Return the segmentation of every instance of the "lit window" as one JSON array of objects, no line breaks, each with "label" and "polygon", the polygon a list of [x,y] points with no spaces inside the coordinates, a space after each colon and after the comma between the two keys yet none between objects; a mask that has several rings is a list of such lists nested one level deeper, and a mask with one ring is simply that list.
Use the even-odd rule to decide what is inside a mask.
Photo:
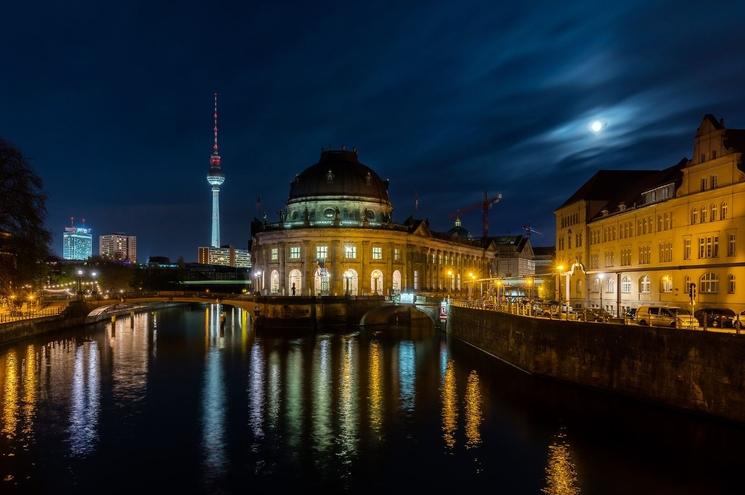
[{"label": "lit window", "polygon": [[730,294],[734,294],[736,289],[735,282],[735,275],[731,274],[729,274],[728,279],[728,293]]},{"label": "lit window", "polygon": [[300,247],[298,246],[291,246],[290,249],[290,256],[289,254],[290,259],[295,259],[295,260],[300,258]]},{"label": "lit window", "polygon": [[400,249],[398,248],[394,248],[393,253],[394,257],[394,261],[400,261]]},{"label": "lit window", "polygon": [[705,294],[715,294],[719,292],[719,280],[717,275],[710,272],[703,275],[700,279],[699,288],[700,293]]},{"label": "lit window", "polygon": [[639,292],[643,294],[647,294],[651,292],[651,285],[650,281],[649,276],[645,275],[639,279]]},{"label": "lit window", "polygon": [[715,205],[711,205],[710,207],[711,211],[710,220],[711,222],[716,221],[718,216],[717,213],[717,206]]},{"label": "lit window", "polygon": [[695,208],[694,207],[691,211],[691,224],[696,224],[698,221],[698,210]]},{"label": "lit window", "polygon": [[328,247],[324,245],[318,245],[320,246],[316,246],[316,258],[319,260],[324,260],[327,258],[328,254]]},{"label": "lit window", "polygon": [[689,239],[684,239],[683,244],[684,242],[683,251],[683,259],[685,260],[689,260],[691,256],[691,240]]},{"label": "lit window", "polygon": [[626,276],[625,275],[622,279],[621,286],[621,292],[624,294],[630,294],[631,292],[632,283],[630,278]]},{"label": "lit window", "polygon": [[419,276],[418,271],[415,270],[413,276],[414,274],[414,289],[417,290],[419,289]]},{"label": "lit window", "polygon": [[720,219],[724,221],[727,217],[728,213],[728,206],[726,202],[721,203],[720,214]]},{"label": "lit window", "polygon": [[271,251],[271,261],[278,261],[278,248],[272,248]]},{"label": "lit window", "polygon": [[352,245],[345,245],[345,258],[350,259],[355,259],[356,257],[356,246]]},{"label": "lit window", "polygon": [[375,260],[381,260],[382,258],[382,247],[377,246],[372,248],[372,259]]},{"label": "lit window", "polygon": [[736,252],[736,234],[732,233],[728,234],[727,256],[735,256]]},{"label": "lit window", "polygon": [[673,290],[673,284],[672,277],[669,275],[664,275],[661,280],[661,292],[666,293],[671,293]]}]

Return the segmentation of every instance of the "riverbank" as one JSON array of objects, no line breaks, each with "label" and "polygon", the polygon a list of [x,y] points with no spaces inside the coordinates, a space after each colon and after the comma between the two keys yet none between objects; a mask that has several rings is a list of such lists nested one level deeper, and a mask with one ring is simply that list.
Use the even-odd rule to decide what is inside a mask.
[{"label": "riverbank", "polygon": [[526,372],[666,404],[670,406],[708,414],[745,423],[745,338],[736,335],[654,327],[552,320],[451,306],[447,329],[450,335]]},{"label": "riverbank", "polygon": [[115,308],[92,315],[89,312],[87,306],[73,302],[62,312],[53,316],[16,321],[0,325],[0,346],[6,345],[47,333],[51,333],[78,326],[96,323],[102,321],[107,321],[114,317],[124,314],[136,313],[178,305],[178,303],[120,304]]}]

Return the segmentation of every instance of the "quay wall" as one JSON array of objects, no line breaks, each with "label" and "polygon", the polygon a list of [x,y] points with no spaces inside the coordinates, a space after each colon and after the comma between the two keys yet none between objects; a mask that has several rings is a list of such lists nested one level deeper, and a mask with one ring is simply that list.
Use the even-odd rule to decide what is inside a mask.
[{"label": "quay wall", "polygon": [[553,320],[451,306],[447,327],[449,335],[463,341],[529,373],[659,402],[675,407],[713,415],[741,422],[745,421],[745,336],[721,333],[629,325]]}]

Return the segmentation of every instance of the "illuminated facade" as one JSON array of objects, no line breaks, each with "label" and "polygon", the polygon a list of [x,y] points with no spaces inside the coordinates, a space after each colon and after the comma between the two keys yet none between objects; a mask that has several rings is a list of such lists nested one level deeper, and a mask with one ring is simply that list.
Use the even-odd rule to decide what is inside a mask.
[{"label": "illuminated facade", "polygon": [[101,235],[99,238],[99,256],[118,261],[127,261],[131,263],[136,263],[137,257],[137,243],[136,236],[118,233],[114,234]]},{"label": "illuminated facade", "polygon": [[689,284],[695,284],[696,307],[725,307],[739,312],[745,309],[745,250],[742,245],[745,234],[745,166],[742,153],[745,148],[745,130],[726,129],[722,121],[706,114],[696,132],[692,157],[662,171],[599,171],[556,211],[556,257],[561,269],[560,296],[578,306],[604,307],[612,312],[649,303],[658,303],[689,307]]},{"label": "illuminated facade", "polygon": [[393,208],[388,195],[388,181],[380,178],[375,171],[360,162],[356,150],[329,150],[322,152],[319,162],[295,176],[290,185],[290,193],[286,208],[275,223],[256,220],[252,223],[252,253],[255,287],[265,294],[296,295],[388,295],[407,291],[430,292],[464,292],[472,279],[490,276],[494,254],[493,246],[483,250],[481,241],[471,240],[460,231],[452,235],[430,232],[427,221],[410,218],[400,225],[392,221]]},{"label": "illuminated facade", "polygon": [[87,227],[72,226],[70,227],[65,227],[63,234],[63,259],[68,260],[86,260],[92,256],[92,229]]},{"label": "illuminated facade", "polygon": [[249,251],[235,248],[231,246],[224,246],[216,248],[211,247],[198,247],[198,264],[221,265],[242,268],[251,268],[251,256]]}]

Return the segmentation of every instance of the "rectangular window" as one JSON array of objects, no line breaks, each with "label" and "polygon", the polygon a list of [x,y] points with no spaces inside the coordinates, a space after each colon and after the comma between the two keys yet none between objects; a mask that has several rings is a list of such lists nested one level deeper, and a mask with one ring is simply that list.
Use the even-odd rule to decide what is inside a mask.
[{"label": "rectangular window", "polygon": [[728,293],[730,294],[734,294],[736,289],[735,282],[735,276],[731,273],[728,277]]},{"label": "rectangular window", "polygon": [[695,208],[694,207],[691,211],[691,223],[692,225],[698,223],[698,210]]},{"label": "rectangular window", "polygon": [[322,245],[318,245],[320,246],[316,246],[316,259],[319,260],[323,260],[327,259],[328,253],[328,246]]},{"label": "rectangular window", "polygon": [[683,244],[684,244],[683,249],[683,259],[685,260],[689,260],[691,255],[691,240],[689,239],[684,239]]},{"label": "rectangular window", "polygon": [[727,256],[732,257],[730,256],[735,256],[736,250],[736,235],[733,233],[729,234],[728,235],[728,239]]},{"label": "rectangular window", "polygon": [[394,248],[393,253],[394,261],[400,261],[400,249],[398,248]]},{"label": "rectangular window", "polygon": [[419,289],[419,275],[417,270],[414,270],[413,277],[414,289],[417,290]]},{"label": "rectangular window", "polygon": [[711,176],[711,187],[712,189],[717,188],[718,184],[718,179],[716,175],[712,175],[714,176]]},{"label": "rectangular window", "polygon": [[382,247],[377,246],[372,248],[372,259],[375,260],[381,260],[382,258]]},{"label": "rectangular window", "polygon": [[295,260],[300,259],[300,247],[298,246],[291,246],[290,249],[289,258]]},{"label": "rectangular window", "polygon": [[700,211],[701,219],[701,223],[703,223],[707,222],[707,208],[704,206],[703,206]]},{"label": "rectangular window", "polygon": [[700,190],[702,191],[706,191],[708,188],[708,178],[704,177],[702,177],[701,180],[701,186]]},{"label": "rectangular window", "polygon": [[278,261],[278,248],[272,248],[271,251],[271,261]]},{"label": "rectangular window", "polygon": [[344,250],[346,259],[356,259],[356,246],[352,245],[345,245]]}]

